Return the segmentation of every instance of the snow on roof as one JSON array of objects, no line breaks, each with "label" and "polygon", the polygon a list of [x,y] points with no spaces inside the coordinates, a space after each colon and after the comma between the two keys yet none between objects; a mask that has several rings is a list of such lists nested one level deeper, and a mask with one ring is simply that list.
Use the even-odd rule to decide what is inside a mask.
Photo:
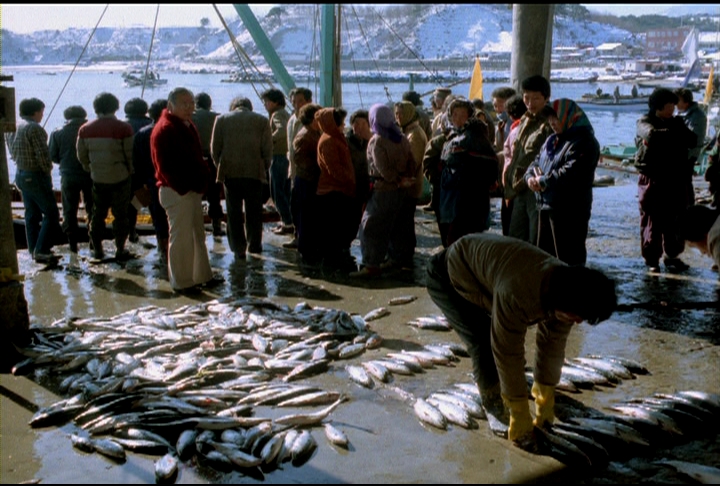
[{"label": "snow on roof", "polygon": [[599,51],[609,50],[613,50],[617,48],[622,46],[622,43],[605,43],[598,45],[595,49]]}]

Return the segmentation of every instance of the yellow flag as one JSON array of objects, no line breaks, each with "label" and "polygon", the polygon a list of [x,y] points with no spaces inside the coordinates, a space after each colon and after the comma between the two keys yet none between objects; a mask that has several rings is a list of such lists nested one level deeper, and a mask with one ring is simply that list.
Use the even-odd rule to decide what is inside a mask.
[{"label": "yellow flag", "polygon": [[713,92],[714,74],[714,65],[711,65],[709,76],[706,85],[706,89],[704,98],[704,102],[707,106],[710,102],[712,97]]},{"label": "yellow flag", "polygon": [[470,84],[468,99],[471,100],[476,98],[483,99],[483,78],[480,64],[479,57],[476,57],[473,71]]}]

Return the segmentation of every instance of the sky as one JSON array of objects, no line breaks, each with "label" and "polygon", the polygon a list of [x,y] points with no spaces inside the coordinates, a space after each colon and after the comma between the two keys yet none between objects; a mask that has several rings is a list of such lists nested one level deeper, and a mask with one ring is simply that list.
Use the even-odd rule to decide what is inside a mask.
[{"label": "sky", "polygon": [[[2,3],[0,7],[0,27],[16,33],[27,33],[40,30],[63,30],[71,27],[80,28],[93,28],[98,22],[107,4],[10,4]],[[211,26],[218,27],[222,25],[212,4],[160,4],[158,23],[158,27],[183,26],[199,26],[201,18],[208,17]],[[157,4],[109,4],[100,23],[102,27],[153,26]],[[656,13],[681,4],[582,4],[592,11],[606,12],[618,15],[640,15]],[[232,4],[217,4],[218,9],[226,20],[236,18],[237,14]],[[257,16],[264,15],[274,4],[249,4]]]}]

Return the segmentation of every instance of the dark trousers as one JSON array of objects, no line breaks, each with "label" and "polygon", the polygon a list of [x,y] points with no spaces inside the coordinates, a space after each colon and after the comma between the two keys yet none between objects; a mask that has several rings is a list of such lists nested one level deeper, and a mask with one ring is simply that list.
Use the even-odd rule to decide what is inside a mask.
[{"label": "dark trousers", "polygon": [[259,179],[243,178],[226,178],[224,184],[227,214],[227,233],[230,249],[235,253],[244,254],[248,247],[252,253],[259,253],[262,248],[262,183]]},{"label": "dark trousers", "polygon": [[61,175],[61,190],[63,217],[62,228],[69,241],[77,243],[80,239],[79,234],[79,228],[77,215],[80,203],[81,195],[84,203],[88,224],[92,219],[94,205],[92,192],[93,184],[92,180],[89,174],[76,176],[74,175],[69,176]]},{"label": "dark trousers", "polygon": [[679,235],[679,219],[687,204],[687,194],[681,180],[676,184],[671,181],[660,182],[650,179],[642,173],[638,179],[638,195],[640,212],[641,234],[641,254],[648,265],[656,265],[664,253],[669,258],[675,258],[684,251],[685,241]]},{"label": "dark trousers", "polygon": [[213,221],[222,218],[224,214],[221,203],[222,191],[222,184],[217,182],[216,183],[217,167],[211,158],[206,158],[206,159],[210,173],[210,182],[204,196],[208,203],[208,215]]},{"label": "dark trousers", "polygon": [[480,389],[487,389],[499,384],[499,378],[491,347],[491,317],[487,310],[464,299],[455,289],[450,281],[447,268],[446,257],[447,249],[430,258],[427,265],[426,284],[429,295],[433,301],[441,310],[452,327],[464,343],[470,355],[472,362],[474,378]]},{"label": "dark trousers", "polygon": [[51,175],[36,171],[30,171],[18,170],[16,174],[16,185],[21,191],[24,207],[26,236],[29,253],[33,256],[36,252],[45,254],[49,253],[54,245],[55,238],[61,231],[59,220],[59,213],[52,186]]},{"label": "dark trousers", "polygon": [[587,257],[586,242],[590,215],[589,211],[560,211],[547,209],[538,211],[538,233],[537,246],[557,258],[570,265],[585,265]]},{"label": "dark trousers", "polygon": [[272,162],[270,168],[270,190],[273,201],[277,210],[281,217],[282,223],[289,226],[293,224],[290,206],[291,188],[291,183],[288,175],[289,161],[285,155],[273,155]]},{"label": "dark trousers", "polygon": [[408,265],[412,264],[417,243],[415,228],[415,215],[418,199],[408,196],[405,199],[398,215],[396,226],[399,237],[396,239],[391,239],[388,248],[388,256],[392,261]]},{"label": "dark trousers", "polygon": [[106,228],[105,219],[108,215],[108,210],[112,210],[113,218],[112,224],[116,250],[120,251],[124,249],[130,228],[127,211],[133,194],[131,190],[131,179],[129,176],[126,180],[116,183],[108,184],[93,182],[93,198],[95,206],[90,227],[90,237],[96,252],[102,251],[102,238]]},{"label": "dark trousers", "polygon": [[510,231],[510,224],[513,208],[513,199],[507,200],[509,199],[502,198],[500,211],[501,219],[502,233],[504,236],[508,236]]},{"label": "dark trousers", "polygon": [[152,220],[157,239],[169,239],[169,224],[167,214],[164,208],[159,201],[159,188],[153,184],[148,186],[150,191],[151,201],[149,207],[148,207]]},{"label": "dark trousers", "polygon": [[319,223],[318,241],[322,258],[329,263],[340,262],[350,254],[350,247],[356,236],[356,228],[353,228],[354,212],[356,208],[355,199],[338,191],[334,191],[329,193],[317,196],[317,203]]},{"label": "dark trousers", "polygon": [[529,189],[517,195],[513,200],[511,217],[509,224],[509,236],[517,238],[534,244],[537,240],[537,206],[535,193]]},{"label": "dark trousers", "polygon": [[291,205],[295,229],[295,233],[298,239],[298,250],[305,259],[309,261],[316,261],[320,258],[319,237],[320,228],[317,215],[318,211],[317,202],[317,181],[311,181],[296,176],[294,179],[291,196]]}]

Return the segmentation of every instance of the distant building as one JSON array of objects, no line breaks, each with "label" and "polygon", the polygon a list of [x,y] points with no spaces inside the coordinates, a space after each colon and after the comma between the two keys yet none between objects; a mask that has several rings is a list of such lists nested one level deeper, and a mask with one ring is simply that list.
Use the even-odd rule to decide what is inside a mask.
[{"label": "distant building", "polygon": [[706,54],[712,53],[716,52],[720,50],[720,32],[700,32],[698,36],[698,49],[702,51]]},{"label": "distant building", "polygon": [[688,27],[656,29],[648,30],[646,36],[646,56],[657,56],[665,58],[678,58],[683,56],[682,47],[688,35],[691,31],[693,27]]},{"label": "distant building", "polygon": [[629,49],[623,43],[605,43],[598,45],[595,49],[596,54],[599,59],[609,61],[614,61],[627,59],[629,56]]}]

